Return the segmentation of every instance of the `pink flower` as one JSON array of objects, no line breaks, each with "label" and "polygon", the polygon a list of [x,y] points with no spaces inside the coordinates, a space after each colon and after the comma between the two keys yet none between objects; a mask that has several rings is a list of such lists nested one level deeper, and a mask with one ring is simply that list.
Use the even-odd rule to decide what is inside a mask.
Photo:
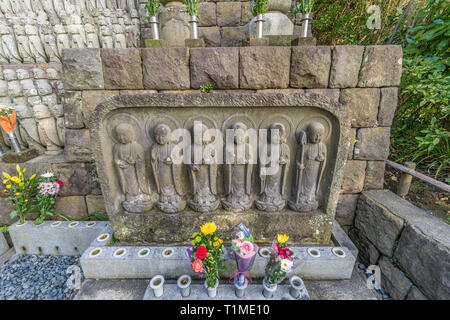
[{"label": "pink flower", "polygon": [[233,239],[232,242],[235,243],[238,248],[241,247],[242,243],[242,241],[238,239]]},{"label": "pink flower", "polygon": [[244,241],[240,247],[240,252],[245,255],[246,254],[251,253],[254,249],[254,247],[252,243],[248,241]]},{"label": "pink flower", "polygon": [[198,273],[203,271],[203,267],[202,262],[200,259],[196,259],[192,264],[192,270],[193,268],[194,272],[197,272]]}]

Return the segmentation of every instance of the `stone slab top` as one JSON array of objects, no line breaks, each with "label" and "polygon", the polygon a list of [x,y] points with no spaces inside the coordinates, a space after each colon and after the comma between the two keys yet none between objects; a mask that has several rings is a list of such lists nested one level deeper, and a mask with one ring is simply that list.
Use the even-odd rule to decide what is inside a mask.
[{"label": "stone slab top", "polygon": [[389,190],[383,189],[385,190],[376,190],[364,191],[362,195],[377,202],[378,204],[404,220],[408,223],[415,226],[417,228],[425,235],[430,236],[447,247],[450,246],[450,225],[449,225],[437,218],[429,215],[422,209],[417,207],[414,205],[398,196]]}]

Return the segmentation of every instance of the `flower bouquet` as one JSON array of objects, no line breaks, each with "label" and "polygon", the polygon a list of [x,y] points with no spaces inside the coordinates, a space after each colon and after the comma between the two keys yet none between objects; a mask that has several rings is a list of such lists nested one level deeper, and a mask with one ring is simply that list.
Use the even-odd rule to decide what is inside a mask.
[{"label": "flower bouquet", "polygon": [[14,131],[16,123],[16,111],[14,108],[2,105],[0,105],[0,125],[2,128],[7,134],[11,142],[12,149],[16,152],[20,152],[21,150],[14,133]]},{"label": "flower bouquet", "polygon": [[254,243],[254,239],[244,224],[240,223],[235,227],[233,228],[231,236],[232,241],[232,245],[231,247],[234,252],[238,270],[233,277],[235,286],[240,287],[245,286],[245,279],[251,282],[250,278],[247,274],[252,267],[256,257],[256,254],[258,250],[258,246]]},{"label": "flower bouquet", "polygon": [[219,271],[225,269],[222,259],[224,252],[223,242],[216,233],[217,227],[214,222],[208,222],[200,227],[201,232],[196,232],[193,234],[192,249],[188,249],[188,253],[192,263],[192,270],[202,276],[206,275],[205,285],[208,290],[208,296],[213,297],[216,295],[219,282]]},{"label": "flower bouquet", "polygon": [[292,254],[291,250],[287,246],[287,240],[290,238],[285,234],[278,234],[275,242],[273,243],[270,258],[265,268],[265,274],[263,282],[265,289],[275,289],[278,284],[282,282],[288,272],[290,272],[293,267],[293,261]]},{"label": "flower bouquet", "polygon": [[48,172],[41,175],[39,179],[39,183],[37,187],[38,191],[36,198],[38,203],[37,206],[40,214],[38,218],[36,219],[35,224],[39,224],[43,222],[47,216],[56,216],[68,221],[72,219],[67,215],[54,213],[52,209],[55,203],[56,198],[59,192],[61,187],[63,186],[63,182],[59,181],[52,172]]}]

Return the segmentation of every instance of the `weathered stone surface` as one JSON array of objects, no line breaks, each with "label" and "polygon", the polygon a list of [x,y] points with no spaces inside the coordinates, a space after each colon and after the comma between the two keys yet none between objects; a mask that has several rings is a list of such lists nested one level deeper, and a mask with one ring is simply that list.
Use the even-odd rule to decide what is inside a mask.
[{"label": "weathered stone surface", "polygon": [[221,45],[221,35],[219,27],[199,27],[198,30],[199,37],[203,39],[205,42],[206,47],[220,47]]},{"label": "weathered stone surface", "polygon": [[82,108],[83,116],[85,123],[86,127],[88,127],[88,120],[91,114],[95,109],[97,105],[101,103],[104,100],[109,99],[119,94],[119,91],[114,91],[104,90],[98,91],[83,91],[82,96]]},{"label": "weathered stone surface", "polygon": [[392,299],[397,300],[404,300],[406,296],[412,285],[412,283],[405,275],[402,271],[395,267],[387,257],[382,256],[379,261],[379,265],[381,273],[381,285],[384,290],[389,294]]},{"label": "weathered stone surface", "polygon": [[412,287],[406,298],[406,300],[428,300],[428,299],[416,286],[412,286]]},{"label": "weathered stone surface", "polygon": [[340,90],[338,89],[306,89],[303,91],[307,94],[318,94],[323,95],[331,99],[332,101],[339,102],[340,92]]},{"label": "weathered stone surface", "polygon": [[167,41],[163,39],[146,39],[144,40],[145,46],[145,48],[164,48],[168,46]]},{"label": "weathered stone surface", "polygon": [[216,3],[206,2],[201,2],[203,3],[199,3],[198,7],[199,25],[201,27],[216,26],[217,22],[216,13]]},{"label": "weathered stone surface", "polygon": [[244,27],[225,27],[221,28],[221,46],[224,47],[239,47],[246,46],[247,44],[247,37],[245,33]]},{"label": "weathered stone surface", "polygon": [[77,196],[86,195],[91,193],[91,189],[90,178],[87,170],[84,163],[56,163],[52,165],[52,169],[56,176],[60,180],[64,183],[63,187],[60,189],[59,196],[63,197],[68,196]]},{"label": "weathered stone surface", "polygon": [[87,195],[86,198],[87,209],[89,214],[96,212],[102,213],[106,213],[104,201],[103,196],[99,195]]},{"label": "weathered stone surface", "polygon": [[283,13],[288,14],[291,8],[292,4],[293,3],[289,0],[269,0],[268,3],[268,11],[278,11]]},{"label": "weathered stone surface", "polygon": [[90,162],[94,161],[94,159],[91,147],[89,130],[87,129],[73,130],[75,129],[67,129],[66,132],[64,153],[68,162]]},{"label": "weathered stone surface", "polygon": [[[406,225],[398,241],[397,249],[395,251],[394,258],[397,264],[413,283],[430,299],[450,299],[450,279],[449,275],[450,265],[450,226],[433,216],[426,214],[425,211],[417,207],[388,190],[373,190],[363,192],[366,198],[370,200],[375,206],[381,207],[386,211],[406,221]],[[356,213],[359,214],[359,207]]]},{"label": "weathered stone surface", "polygon": [[144,87],[148,89],[155,89],[159,90],[166,89],[188,89],[190,86],[189,63],[189,48],[173,47],[170,48],[146,49],[142,49],[143,61]]},{"label": "weathered stone surface", "polygon": [[357,129],[356,128],[352,128],[350,131],[350,145],[348,151],[348,159],[353,159],[354,146],[356,142],[356,133]]},{"label": "weathered stone surface", "polygon": [[398,87],[389,87],[387,88],[381,88],[381,97],[379,110],[378,115],[378,122],[379,126],[391,126],[394,117],[398,102]]},{"label": "weathered stone surface", "polygon": [[85,124],[82,108],[82,93],[78,91],[66,91],[64,95],[64,102],[63,106],[64,110],[64,122],[65,128],[72,129],[79,129],[84,128]]},{"label": "weathered stone surface", "polygon": [[420,289],[424,293],[432,299],[446,300],[450,300],[450,279],[449,275],[450,269],[450,225],[446,224],[438,219],[424,216],[420,224],[407,224],[400,238],[397,249],[395,253],[395,258],[409,277]]},{"label": "weathered stone surface", "polygon": [[361,87],[379,87],[398,86],[400,83],[402,68],[402,48],[398,45],[389,45],[385,46],[366,46],[360,72],[358,86]]},{"label": "weathered stone surface", "polygon": [[4,162],[9,163],[22,163],[30,160],[39,156],[39,151],[32,147],[31,148],[25,149],[19,152],[13,152],[5,153],[1,158]]},{"label": "weathered stone surface", "polygon": [[385,162],[383,161],[368,161],[367,164],[364,187],[365,190],[376,189],[382,189],[383,187],[384,182]]},{"label": "weathered stone surface", "polygon": [[87,208],[84,196],[70,196],[66,197],[58,197],[55,204],[54,213],[67,214],[76,219],[80,219],[87,216]]},{"label": "weathered stone surface", "polygon": [[113,49],[101,49],[101,56],[103,65],[105,89],[138,89],[143,88],[142,79],[142,68],[140,50],[134,48],[120,49],[117,48]]},{"label": "weathered stone surface", "polygon": [[201,38],[197,39],[193,39],[189,38],[190,39],[185,39],[185,46],[188,48],[196,48],[205,47],[205,43],[203,39]]},{"label": "weathered stone surface", "polygon": [[362,59],[364,50],[364,46],[335,46],[332,50],[332,62],[330,75],[329,88],[349,88],[356,87],[358,82],[358,77]]},{"label": "weathered stone surface", "polygon": [[201,48],[199,49],[192,49],[190,59],[191,83],[191,87],[198,88],[202,85],[210,83],[214,88],[221,89],[235,89],[239,87],[239,80],[238,76],[239,72],[239,48]]},{"label": "weathered stone surface", "polygon": [[353,222],[355,214],[357,203],[359,196],[358,194],[340,194],[338,202],[336,209],[336,214],[335,218],[341,226],[353,225]]},{"label": "weathered stone surface", "polygon": [[250,2],[245,1],[247,2],[241,2],[241,23],[246,24],[251,21],[251,20],[253,17],[250,6]]},{"label": "weathered stone surface", "polygon": [[286,47],[244,47],[240,49],[240,87],[247,89],[288,88],[289,82],[290,48]]},{"label": "weathered stone surface", "polygon": [[348,160],[345,167],[344,177],[343,182],[341,188],[341,193],[359,193],[363,190],[365,174],[366,166],[366,161]]},{"label": "weathered stone surface", "polygon": [[345,89],[341,91],[340,101],[349,108],[351,115],[351,119],[352,127],[373,127],[377,125],[377,121],[378,109],[380,98],[380,92],[378,88],[354,88],[352,89]]},{"label": "weathered stone surface", "polygon": [[354,227],[350,227],[348,234],[350,238],[358,250],[358,261],[359,261],[367,266],[376,264],[378,260],[380,253],[375,247],[359,230]]},{"label": "weathered stone surface", "polygon": [[252,46],[269,46],[270,41],[269,38],[265,37],[259,38],[255,36],[250,36],[249,41],[249,45]]},{"label": "weathered stone surface", "polygon": [[102,193],[96,165],[95,163],[86,163],[86,168],[88,172],[90,179],[91,189],[91,193],[94,195],[101,195]]},{"label": "weathered stone surface", "polygon": [[174,2],[175,5],[167,6],[161,6],[158,11],[159,20],[160,24],[160,38],[166,40],[168,47],[183,47],[185,40],[191,37],[190,33],[191,28],[189,23],[190,17],[187,13],[183,12],[184,6],[181,6],[181,3]]},{"label": "weathered stone surface", "polygon": [[10,218],[10,214],[13,209],[12,202],[4,197],[0,197],[0,205],[2,209],[1,211],[0,209],[0,225],[9,225],[13,223],[13,222],[17,220],[17,218],[12,219]]},{"label": "weathered stone surface", "polygon": [[269,45],[272,46],[289,46],[289,48],[292,44],[293,39],[294,40],[296,36],[290,35],[266,35],[263,37],[269,38]]},{"label": "weathered stone surface", "polygon": [[100,56],[100,49],[92,48],[86,48],[82,49],[63,49],[63,60],[62,65],[64,86],[65,90],[76,90],[99,89],[104,89],[104,84],[102,64]]},{"label": "weathered stone surface", "polygon": [[357,134],[357,141],[355,145],[354,159],[367,160],[386,160],[389,154],[390,138],[390,127],[379,127],[375,128],[362,128],[358,129]]},{"label": "weathered stone surface", "polygon": [[292,48],[292,53],[291,72],[290,83],[291,87],[300,88],[325,88],[328,86],[328,82],[331,60],[331,51],[329,46],[299,46]]},{"label": "weathered stone surface", "polygon": [[358,201],[355,220],[355,227],[369,239],[384,256],[392,257],[394,245],[402,230],[404,225],[404,221],[370,197],[370,194],[363,192]]},{"label": "weathered stone surface", "polygon": [[[262,27],[264,36],[269,35],[293,35],[294,25],[290,19],[284,14],[279,12],[266,12],[263,16],[264,21]],[[256,36],[256,21],[257,17],[253,17],[250,22],[245,25],[245,32],[248,37],[252,36]]]},{"label": "weathered stone surface", "polygon": [[217,2],[217,26],[234,26],[239,25],[240,21],[241,11],[241,2]]}]

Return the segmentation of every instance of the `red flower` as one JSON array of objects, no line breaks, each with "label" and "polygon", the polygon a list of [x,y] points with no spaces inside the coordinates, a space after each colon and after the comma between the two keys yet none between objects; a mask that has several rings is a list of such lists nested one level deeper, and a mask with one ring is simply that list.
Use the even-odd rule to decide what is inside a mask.
[{"label": "red flower", "polygon": [[63,182],[62,181],[58,181],[55,183],[58,183],[61,188],[63,186]]},{"label": "red flower", "polygon": [[197,259],[204,259],[207,255],[207,249],[203,246],[201,246],[197,248],[196,255]]}]

